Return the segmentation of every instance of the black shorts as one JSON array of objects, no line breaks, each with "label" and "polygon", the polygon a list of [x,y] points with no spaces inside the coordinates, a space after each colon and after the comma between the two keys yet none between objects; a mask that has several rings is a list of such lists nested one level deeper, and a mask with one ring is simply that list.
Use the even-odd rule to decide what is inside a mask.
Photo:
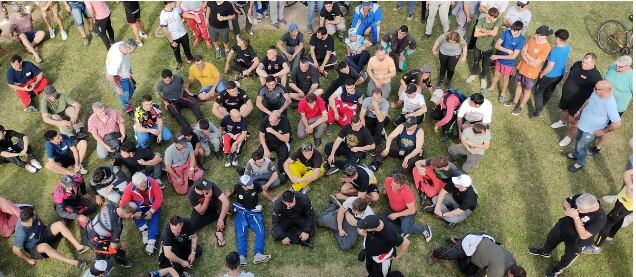
[{"label": "black shorts", "polygon": [[367,193],[371,193],[375,192],[379,194],[380,193],[378,188],[377,185],[373,184],[370,184],[368,187]]},{"label": "black shorts", "polygon": [[54,158],[54,161],[61,164],[62,167],[66,168],[70,166],[75,164],[74,156],[73,156],[71,152],[70,151],[68,155]]},{"label": "black shorts", "polygon": [[560,99],[559,103],[558,105],[561,110],[567,110],[569,115],[572,116],[574,116],[578,111],[581,107],[583,103],[574,102],[570,100],[568,100]]},{"label": "black shorts", "polygon": [[55,245],[61,240],[62,236],[61,234],[55,235],[53,235],[51,231],[50,226],[47,226],[44,231],[38,243],[32,248],[31,249],[27,249],[27,252],[31,255],[33,259],[39,260],[44,259],[49,257],[45,253],[41,253],[36,250],[37,246],[37,245],[45,243],[50,245],[50,246],[55,248]]},{"label": "black shorts", "polygon": [[140,6],[138,1],[123,1],[126,17],[127,22],[131,24],[137,22],[140,18]]}]

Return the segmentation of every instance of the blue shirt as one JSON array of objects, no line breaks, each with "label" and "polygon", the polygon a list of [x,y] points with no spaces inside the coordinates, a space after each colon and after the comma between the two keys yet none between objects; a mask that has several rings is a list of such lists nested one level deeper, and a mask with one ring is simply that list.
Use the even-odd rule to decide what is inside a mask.
[{"label": "blue shirt", "polygon": [[544,76],[546,77],[553,78],[563,76],[565,72],[567,62],[570,52],[570,45],[564,45],[566,46],[552,48],[547,60],[549,62],[553,62],[555,63],[552,69],[549,73]]},{"label": "blue shirt", "polygon": [[32,79],[42,72],[40,68],[28,61],[22,61],[22,68],[20,71],[16,71],[12,66],[9,66],[7,73],[7,83],[13,85],[19,85],[23,84]]},{"label": "blue shirt", "polygon": [[612,123],[620,121],[620,117],[617,110],[617,106],[614,97],[609,97],[605,99],[600,98],[595,92],[590,97],[587,104],[581,113],[580,119],[578,125],[578,127],[581,131],[591,133],[598,130],[603,129],[607,126],[608,121],[611,121]]},{"label": "blue shirt", "polygon": [[64,134],[60,134],[62,137],[62,142],[59,144],[55,144],[49,141],[46,142],[45,146],[46,154],[49,159],[52,159],[69,155],[71,147],[75,147],[76,143],[77,143],[75,139]]},{"label": "blue shirt", "polygon": [[[521,51],[525,43],[525,39],[522,34],[517,37],[513,37],[511,30],[505,30],[499,39],[502,40],[502,47],[514,51]],[[515,66],[517,60],[513,59],[498,59],[499,63],[506,66]],[[509,55],[506,53],[501,51],[497,51],[497,55]]]}]

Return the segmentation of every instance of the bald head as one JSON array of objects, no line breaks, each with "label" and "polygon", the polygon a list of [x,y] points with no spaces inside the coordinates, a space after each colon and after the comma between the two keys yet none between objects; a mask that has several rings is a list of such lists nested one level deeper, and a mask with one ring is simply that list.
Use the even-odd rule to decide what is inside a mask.
[{"label": "bald head", "polygon": [[281,116],[280,112],[276,110],[270,113],[269,118],[268,118],[271,125],[277,125]]},{"label": "bald head", "polygon": [[239,122],[241,120],[241,116],[240,111],[236,109],[232,109],[229,114],[230,114],[231,120],[235,122]]},{"label": "bald head", "polygon": [[595,90],[598,96],[601,98],[605,99],[611,97],[612,93],[612,86],[610,82],[605,80],[604,80],[597,82],[595,86]]}]

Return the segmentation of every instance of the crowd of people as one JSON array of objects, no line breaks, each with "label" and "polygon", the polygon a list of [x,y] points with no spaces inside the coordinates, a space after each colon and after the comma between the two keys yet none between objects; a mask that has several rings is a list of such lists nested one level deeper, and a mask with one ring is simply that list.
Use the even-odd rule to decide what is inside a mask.
[{"label": "crowd of people", "polygon": [[[363,1],[353,9],[352,22],[348,25],[337,1],[307,1],[307,34],[300,32],[299,23],[286,23],[283,2],[259,2],[198,1],[186,2],[165,1],[158,19],[163,37],[173,50],[176,61],[174,69],[165,68],[156,76],[155,93],[133,98],[137,86],[131,61],[147,37],[138,2],[123,1],[127,21],[135,37],[115,42],[108,4],[102,1],[38,2],[51,39],[57,36],[47,14],[52,13],[63,41],[69,38],[59,14],[61,4],[70,12],[85,47],[96,34],[108,49],[104,77],[121,107],[112,109],[99,102],[82,103],[57,90],[42,68],[43,56],[35,49],[47,33],[34,28],[32,16],[16,3],[10,25],[11,37],[25,46],[35,63],[13,54],[7,72],[8,87],[14,90],[27,113],[39,111],[47,129],[42,140],[0,126],[0,162],[15,164],[33,174],[44,168],[62,177],[52,193],[55,210],[62,221],[44,222],[32,205],[16,205],[0,197],[2,236],[14,236],[13,253],[33,266],[39,259],[52,258],[87,271],[81,276],[108,276],[115,263],[128,269],[133,266],[121,237],[124,223],[131,218],[141,235],[144,252],[151,257],[158,251],[159,270],[139,276],[187,276],[204,252],[196,233],[213,223],[215,245],[225,246],[227,221],[232,218],[237,251],[226,255],[227,276],[254,276],[241,270],[248,262],[248,230],[255,233],[252,263],[263,264],[273,257],[264,250],[267,229],[276,243],[314,248],[316,225],[332,230],[339,248],[346,251],[355,246],[359,236],[365,237],[358,259],[365,262],[369,276],[402,276],[390,264],[409,252],[410,236],[421,236],[426,243],[434,239],[431,226],[415,223],[418,209],[429,215],[420,218],[438,218],[449,228],[470,220],[470,214],[478,212],[478,186],[470,176],[496,139],[491,133],[493,105],[484,95],[498,91],[498,104],[512,108],[512,116],[519,116],[534,95],[532,118],[539,118],[561,80],[560,119],[549,126],[553,129],[567,127],[567,134],[558,144],[564,148],[574,141],[574,149],[565,156],[574,161],[567,169],[573,173],[582,169],[589,154],[600,155],[608,135],[621,127],[621,117],[632,99],[632,57],[622,55],[602,75],[596,65],[596,55],[590,52],[568,67],[570,55],[569,31],[542,25],[533,31],[528,29],[532,16],[528,1],[468,1],[462,2],[428,1],[420,5],[429,12],[424,35],[417,39],[407,24],[393,30],[381,30],[384,7],[393,3]],[[580,192],[563,200],[565,214],[549,232],[543,247],[529,247],[530,254],[547,258],[561,241],[567,249],[558,264],[548,270],[544,276],[559,276],[581,253],[598,254],[604,242],[612,242],[627,216],[632,214],[632,166],[630,157],[614,209],[606,215],[595,195]],[[526,270],[515,262],[514,255],[483,229],[448,239],[448,245],[433,250],[427,260],[431,264],[438,260],[455,260],[467,276],[484,269],[488,276],[526,276]],[[267,49],[254,49],[251,44],[252,28],[267,12],[275,29],[286,25],[287,31]],[[308,194],[322,176],[340,173],[339,190],[321,197],[329,200],[328,208],[316,214]],[[440,59],[437,75],[431,65],[418,65],[409,58],[419,49],[417,41],[431,38],[438,14],[444,33],[435,35],[431,52]],[[222,171],[236,170],[240,176],[231,190],[224,190],[205,176],[212,155],[224,161]],[[188,218],[162,209],[166,187],[187,198],[193,210]],[[467,96],[456,88],[455,69],[465,64],[470,70],[466,83],[480,79],[480,91]],[[81,254],[91,250],[97,255],[93,263],[71,258],[57,251],[53,245],[63,237]],[[452,140],[446,153],[431,156],[424,147],[424,139]],[[104,165],[89,171],[85,166],[89,138],[96,140],[95,154]],[[224,68],[220,70],[204,56],[191,53],[204,41]],[[259,196],[273,203],[271,225],[267,228]],[[239,82],[247,77],[262,85],[257,91],[248,94]],[[30,145],[44,143],[47,161],[41,164]],[[382,179],[379,170],[387,159],[397,159],[398,168],[381,170],[390,173]],[[247,141],[258,141],[259,147],[240,161]],[[75,222],[82,228],[79,240],[66,226]],[[187,78],[177,73],[184,65],[181,48],[189,65]],[[408,2],[407,22],[413,19],[416,2]],[[259,118],[258,131],[248,129],[248,118]],[[435,134],[424,134],[423,125],[433,121]],[[80,113],[89,104],[92,111],[85,124]],[[385,197],[390,207],[384,211],[375,203]],[[169,130],[164,120],[175,120],[179,130]],[[457,29],[451,30],[448,14],[457,17]],[[344,43],[345,53],[335,53],[335,42]],[[154,152],[164,140],[169,144],[164,153]],[[215,118],[206,118],[202,110],[210,106]],[[240,29],[238,17],[245,17],[245,35]],[[514,74],[515,89],[508,92],[508,83]],[[397,14],[406,4],[399,1],[393,10]],[[190,110],[196,120],[190,122],[183,113]],[[230,46],[230,24],[237,44]],[[292,148],[293,140],[302,140],[300,148]],[[317,11],[319,26],[314,28],[313,15]],[[323,143],[324,139],[336,132],[335,140]],[[160,215],[170,219],[160,227]],[[298,113],[298,122],[291,122],[291,114]],[[433,111],[428,111],[426,99],[432,101]],[[400,113],[390,119],[390,108]],[[555,46],[547,39],[554,35]],[[171,118],[163,118],[166,109]]]}]

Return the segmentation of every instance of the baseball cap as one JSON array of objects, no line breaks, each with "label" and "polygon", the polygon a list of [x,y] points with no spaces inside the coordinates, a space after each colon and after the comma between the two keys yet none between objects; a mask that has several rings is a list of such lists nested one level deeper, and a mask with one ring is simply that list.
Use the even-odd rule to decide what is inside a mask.
[{"label": "baseball cap", "polygon": [[404,123],[404,128],[408,128],[407,129],[417,124],[417,118],[413,117],[408,117]]},{"label": "baseball cap", "polygon": [[288,31],[294,31],[298,30],[298,25],[295,23],[290,23],[288,27]]},{"label": "baseball cap", "polygon": [[313,149],[313,145],[310,143],[303,143],[301,146],[301,150],[307,152],[312,151]]},{"label": "baseball cap", "polygon": [[72,187],[76,185],[76,181],[75,183],[73,176],[69,175],[65,175],[61,178],[61,182],[64,186],[68,187]]},{"label": "baseball cap", "polygon": [[626,55],[619,57],[615,62],[617,66],[630,66],[632,63],[632,59],[630,56]]},{"label": "baseball cap", "polygon": [[432,67],[430,65],[426,64],[424,65],[423,65],[422,69],[421,69],[423,73],[431,73],[432,71]]},{"label": "baseball cap", "polygon": [[521,0],[516,2],[518,3],[516,4],[520,4],[527,5],[529,1],[527,0]]},{"label": "baseball cap", "polygon": [[103,273],[109,270],[110,267],[112,267],[112,264],[108,264],[110,263],[106,260],[96,260],[93,264],[90,269],[90,273],[93,275],[98,276]]},{"label": "baseball cap", "polygon": [[196,188],[200,190],[210,190],[213,183],[204,178],[201,178],[197,180],[194,182],[195,189]]},{"label": "baseball cap", "polygon": [[350,28],[348,31],[348,35],[351,36],[356,36],[357,34],[357,29],[355,28]]},{"label": "baseball cap", "polygon": [[472,184],[472,180],[470,176],[466,174],[462,174],[462,175],[456,177],[452,177],[451,179],[453,183],[454,184],[459,185],[466,188],[470,187]]},{"label": "baseball cap", "polygon": [[252,184],[252,178],[248,175],[242,175],[240,178],[240,183],[244,186],[248,186]]},{"label": "baseball cap", "polygon": [[380,218],[376,215],[370,215],[362,219],[357,222],[357,228],[365,230],[368,229],[372,229],[377,228],[380,224]]},{"label": "baseball cap", "polygon": [[57,96],[58,93],[55,87],[51,85],[47,85],[44,90],[46,96]]},{"label": "baseball cap", "polygon": [[182,135],[178,137],[175,141],[175,142],[180,144],[184,144],[188,142],[188,140],[185,135]]},{"label": "baseball cap", "polygon": [[436,89],[435,92],[434,90],[430,99],[430,101],[436,104],[437,104],[442,100],[444,93],[445,92],[441,89]]},{"label": "baseball cap", "polygon": [[369,6],[371,4],[370,1],[361,1],[361,6]]},{"label": "baseball cap", "polygon": [[535,35],[536,34],[544,36],[548,36],[553,34],[553,30],[548,27],[549,26],[543,25],[536,29]]},{"label": "baseball cap", "polygon": [[357,172],[355,166],[350,164],[349,166],[348,164],[344,170],[345,175],[348,177],[350,177],[354,176]]}]

